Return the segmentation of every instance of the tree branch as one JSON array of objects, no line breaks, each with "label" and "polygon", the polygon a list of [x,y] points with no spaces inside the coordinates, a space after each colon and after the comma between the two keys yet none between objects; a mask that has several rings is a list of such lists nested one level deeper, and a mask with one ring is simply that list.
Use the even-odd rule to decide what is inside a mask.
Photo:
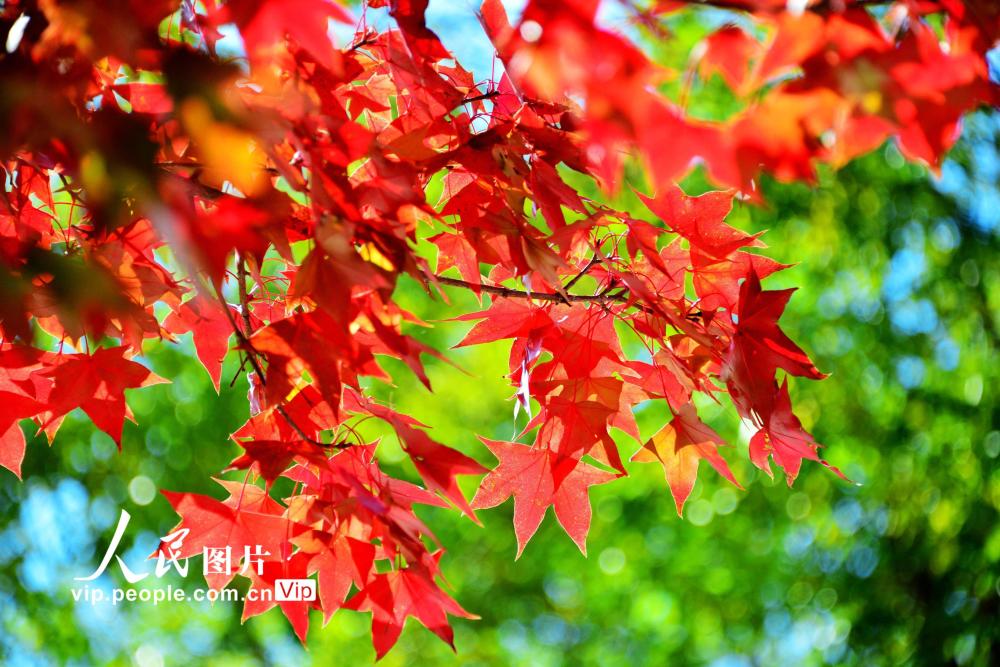
[{"label": "tree branch", "polygon": [[247,272],[244,258],[240,252],[237,252],[236,258],[237,266],[237,271],[238,291],[241,309],[241,314],[244,324],[244,329],[247,336],[252,335],[253,329],[249,309],[249,298],[246,286]]},{"label": "tree branch", "polygon": [[499,91],[492,91],[485,93],[476,95],[464,98],[462,101],[463,104],[484,100],[491,99],[498,96],[500,94]]},{"label": "tree branch", "polygon": [[[256,357],[257,353],[249,339],[252,334],[252,325],[249,312],[249,300],[246,284],[247,273],[244,259],[241,254],[237,252],[237,275],[241,315],[243,319],[246,333],[240,329],[221,291],[218,286],[213,285],[217,297],[244,352],[245,359],[253,368],[255,373],[260,379],[262,387],[266,385],[265,372]],[[304,441],[322,448],[345,449],[350,446],[346,443],[324,443],[309,436],[291,417],[281,404],[276,404],[274,409]]]},{"label": "tree branch", "polygon": [[570,280],[565,284],[563,289],[568,291],[572,287],[596,265],[602,262],[603,258],[596,254],[595,254],[579,273],[578,273]]},{"label": "tree branch", "polygon": [[[154,162],[152,166],[158,167],[164,170],[184,168],[190,169],[201,170],[205,169],[205,164],[200,162],[182,161],[168,161],[162,161]],[[262,166],[261,169],[272,175],[280,174],[277,168],[268,166]]]},{"label": "tree branch", "polygon": [[519,289],[492,285],[478,285],[463,280],[437,275],[432,275],[433,280],[448,285],[473,290],[477,290],[503,297],[531,299],[563,303],[567,302],[594,302],[603,303],[610,302],[627,303],[629,298],[624,294],[607,294],[585,295],[563,294],[552,292],[527,292]]}]

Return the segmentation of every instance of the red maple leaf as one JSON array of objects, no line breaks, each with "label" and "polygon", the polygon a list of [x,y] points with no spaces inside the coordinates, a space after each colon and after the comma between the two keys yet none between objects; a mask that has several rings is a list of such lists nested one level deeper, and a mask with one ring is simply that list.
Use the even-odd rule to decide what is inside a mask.
[{"label": "red maple leaf", "polygon": [[54,359],[55,355],[41,352],[32,348],[16,346],[5,350],[0,350],[0,465],[10,470],[20,479],[22,462],[25,454],[26,440],[19,424],[20,420],[34,416],[44,410],[52,383],[39,372]]},{"label": "red maple leaf", "polygon": [[[26,440],[18,422],[13,420],[0,434],[0,465],[13,472],[21,480],[21,467],[26,447]],[[0,400],[4,400],[1,395]]]},{"label": "red maple leaf", "polygon": [[233,20],[239,25],[249,56],[266,60],[273,55],[269,50],[283,41],[286,34],[291,36],[319,62],[330,68],[339,62],[339,53],[335,51],[328,35],[328,20],[332,19],[344,23],[354,22],[349,13],[338,4],[329,0],[284,0],[280,2],[255,1],[224,5],[231,10]]},{"label": "red maple leaf", "polygon": [[344,608],[372,612],[372,636],[377,659],[381,659],[397,641],[407,617],[414,617],[454,649],[453,631],[448,622],[448,615],[474,619],[478,617],[466,611],[435,583],[431,574],[424,569],[412,567],[374,575],[363,589],[348,601]]},{"label": "red maple leaf", "polygon": [[175,334],[193,332],[193,339],[198,359],[209,374],[217,392],[219,391],[223,360],[229,349],[229,340],[233,333],[232,323],[219,304],[206,298],[196,297],[183,303],[164,320],[164,328]]},{"label": "red maple leaf", "polygon": [[[254,553],[259,545],[272,561],[286,558],[290,550],[289,540],[304,531],[305,527],[285,516],[262,512],[250,502],[244,507],[240,501],[241,496],[236,496],[236,504],[232,506],[232,497],[224,503],[206,495],[171,492],[163,489],[162,493],[181,517],[181,521],[171,533],[184,528],[190,531],[176,550],[177,558],[188,558],[202,554],[205,547],[217,548],[231,546],[234,559],[241,558],[248,547]],[[154,554],[161,552],[163,544]],[[176,541],[170,546],[177,547]]]},{"label": "red maple leaf", "polygon": [[246,574],[251,582],[251,588],[256,594],[246,594],[241,622],[258,615],[278,606],[291,624],[296,635],[305,646],[309,623],[309,610],[321,608],[320,598],[311,601],[294,599],[277,601],[280,593],[279,587],[300,586],[302,580],[307,579],[310,555],[299,550],[286,559],[263,561],[259,575],[255,566],[247,568]]},{"label": "red maple leaf", "polygon": [[822,380],[826,376],[817,370],[806,353],[785,335],[777,323],[795,289],[762,291],[759,276],[752,270],[741,287],[738,306],[733,316],[735,329],[725,361],[722,374],[738,406],[748,415],[754,410],[759,414],[767,414],[774,395],[774,378],[776,370],[780,368],[793,375]]},{"label": "red maple leaf", "polygon": [[654,198],[639,194],[640,198],[649,209],[674,231],[690,242],[691,246],[714,257],[724,257],[743,247],[764,245],[756,238],[760,235],[750,235],[726,224],[724,220],[731,210],[734,193],[723,191],[709,192],[696,197],[687,196],[677,185],[668,188]]},{"label": "red maple leaf", "polygon": [[590,486],[611,481],[618,476],[580,461],[558,455],[541,447],[533,447],[517,443],[491,440],[479,437],[500,462],[483,480],[473,500],[473,507],[479,509],[494,507],[513,496],[514,500],[514,524],[518,545],[517,558],[521,555],[527,543],[537,530],[548,507],[553,506],[558,522],[585,555],[586,539],[592,517],[588,494]]},{"label": "red maple leaf", "polygon": [[124,393],[126,389],[143,387],[168,381],[154,374],[146,367],[125,357],[126,347],[99,348],[92,354],[63,355],[59,363],[43,373],[54,382],[48,398],[45,425],[53,424],[57,419],[75,408],[80,408],[90,417],[96,426],[112,437],[120,449],[124,419],[132,416],[125,402]]},{"label": "red maple leaf", "polygon": [[255,350],[266,355],[268,362],[265,390],[269,406],[285,402],[305,371],[311,375],[322,398],[336,414],[339,409],[342,386],[341,373],[341,361],[352,352],[352,345],[343,335],[343,328],[324,313],[316,312],[300,313],[286,319],[275,322],[254,334],[250,340]]},{"label": "red maple leaf", "polygon": [[376,548],[370,542],[357,539],[346,534],[349,529],[345,522],[335,534],[312,530],[298,537],[294,541],[309,557],[307,574],[318,573],[319,599],[324,615],[324,622],[328,622],[336,610],[342,606],[350,591],[352,586],[357,586],[359,590],[364,587],[374,566]]},{"label": "red maple leaf", "polygon": [[677,508],[678,515],[682,515],[683,507],[694,486],[701,458],[707,460],[717,472],[738,487],[742,488],[733,475],[728,465],[718,452],[718,447],[726,444],[715,431],[700,420],[693,405],[688,403],[679,410],[672,420],[653,436],[633,457],[632,461],[661,463]]},{"label": "red maple leaf", "polygon": [[762,52],[761,44],[737,26],[725,26],[706,37],[704,53],[699,64],[700,73],[707,78],[717,72],[733,90],[739,91],[745,79],[749,74],[750,62]]},{"label": "red maple leaf", "polygon": [[763,425],[751,439],[749,446],[750,459],[755,465],[771,475],[768,459],[770,456],[784,472],[789,486],[793,483],[799,472],[803,459],[818,461],[830,469],[843,479],[848,480],[838,469],[819,457],[818,450],[820,446],[808,432],[803,429],[800,420],[793,414],[786,380],[780,386],[775,396],[772,411],[765,417]]},{"label": "red maple leaf", "polygon": [[477,475],[487,472],[487,469],[470,457],[433,440],[420,428],[421,424],[391,409],[373,402],[368,402],[364,408],[369,413],[389,423],[396,432],[404,449],[410,457],[419,474],[429,488],[440,493],[452,502],[472,520],[478,522],[474,512],[462,493],[456,479],[458,475]]},{"label": "red maple leaf", "polygon": [[242,469],[253,469],[265,479],[268,486],[288,468],[292,461],[296,459],[323,467],[327,465],[329,461],[327,453],[322,446],[301,440],[288,442],[280,441],[252,440],[237,443],[246,450],[244,454],[234,459],[224,471]]}]

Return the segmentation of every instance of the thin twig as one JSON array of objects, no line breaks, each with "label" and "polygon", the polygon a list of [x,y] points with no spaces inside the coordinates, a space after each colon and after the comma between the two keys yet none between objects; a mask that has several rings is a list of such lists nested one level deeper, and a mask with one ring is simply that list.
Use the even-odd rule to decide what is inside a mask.
[{"label": "thin twig", "polygon": [[498,91],[491,91],[489,92],[465,98],[462,101],[462,103],[470,103],[490,99],[499,96],[500,92]]},{"label": "thin twig", "polygon": [[256,373],[261,379],[262,385],[264,382],[264,371],[255,357],[253,349],[247,337],[239,327],[229,308],[229,304],[225,300],[224,296],[218,286],[213,283],[213,288],[215,292],[217,299],[221,305],[226,316],[245,354],[246,361],[250,363]]},{"label": "thin twig", "polygon": [[244,257],[241,252],[237,252],[236,260],[237,262],[237,273],[238,291],[240,303],[240,308],[246,334],[248,336],[252,335],[253,330],[249,307],[249,297],[246,285],[247,273]]},{"label": "thin twig", "polygon": [[366,33],[362,39],[349,47],[347,51],[355,51],[367,45],[373,44],[377,41],[378,33],[373,30]]},{"label": "thin twig", "polygon": [[568,290],[571,288],[585,275],[596,265],[602,262],[604,260],[599,255],[595,254],[579,273],[578,273],[564,285],[564,290]]},{"label": "thin twig", "polygon": [[[205,164],[200,162],[184,161],[161,161],[153,163],[153,166],[165,169],[176,169],[183,168],[201,170],[205,169]],[[280,173],[277,168],[268,166],[259,167],[273,176]]]},{"label": "thin twig", "polygon": [[514,288],[491,285],[478,285],[462,280],[438,275],[434,275],[433,280],[447,285],[485,292],[499,296],[514,298],[521,298],[564,303],[568,302],[601,302],[612,301],[625,303],[629,300],[623,295],[583,295],[563,294],[552,292],[529,292]]},{"label": "thin twig", "polygon": [[[252,334],[252,327],[248,306],[249,300],[246,288],[246,279],[247,275],[244,259],[238,252],[237,257],[237,274],[241,311],[247,333],[243,332],[238,325],[229,308],[219,287],[213,284],[218,299],[223,308],[244,353],[245,361],[250,363],[262,386],[267,385],[264,371],[256,357],[258,353],[254,348],[248,337]],[[324,443],[309,436],[291,417],[283,405],[279,404],[273,408],[304,441],[322,448],[345,449],[350,446],[346,443]]]}]

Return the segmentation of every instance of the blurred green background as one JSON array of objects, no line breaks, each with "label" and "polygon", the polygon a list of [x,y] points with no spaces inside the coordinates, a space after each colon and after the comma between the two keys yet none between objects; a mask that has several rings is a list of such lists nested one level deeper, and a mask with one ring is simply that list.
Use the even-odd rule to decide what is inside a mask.
[{"label": "blurred green background", "polygon": [[[731,406],[702,405],[702,416],[736,446],[726,454],[747,491],[739,491],[705,468],[680,520],[658,466],[631,464],[629,477],[592,490],[594,518],[585,559],[549,516],[517,563],[509,503],[481,514],[482,529],[446,510],[418,510],[449,551],[442,564],[454,595],[479,621],[454,620],[458,655],[412,620],[384,665],[793,665],[1000,664],[1000,405],[1000,113],[969,117],[963,139],[937,176],[904,161],[891,144],[837,173],[824,172],[816,186],[763,183],[767,208],[739,207],[730,220],[748,231],[765,231],[771,257],[798,265],[765,281],[768,288],[800,286],[781,324],[831,378],[792,385],[795,410],[822,444],[828,459],[861,485],[849,486],[818,464],[806,464],[793,489],[762,474],[746,461],[747,439]],[[222,495],[210,479],[237,453],[225,438],[248,417],[245,380],[226,386],[237,370],[234,358],[227,361],[221,395],[216,395],[186,336],[181,346],[151,345],[143,362],[174,383],[129,392],[138,425],[126,425],[123,452],[79,414],[68,419],[51,449],[38,438],[29,443],[22,483],[0,470],[0,654],[4,665],[352,665],[372,662],[368,615],[339,611],[324,630],[316,613],[305,651],[277,609],[240,627],[240,604],[89,605],[70,596],[71,579],[94,571],[123,507],[133,515],[120,555],[130,564],[139,564],[177,520],[158,488]],[[373,388],[377,396],[434,426],[434,437],[493,464],[474,434],[509,439],[516,431],[506,379],[506,345],[456,350],[452,356],[467,372],[427,359],[435,393],[428,393],[400,365],[388,364],[398,384]],[[428,322],[457,312],[425,298],[414,283],[403,281],[399,300]],[[442,350],[459,340],[469,325],[436,321],[434,328],[411,332]],[[379,452],[390,471],[417,479],[390,436]],[[664,409],[652,404],[637,414],[645,436],[669,419]],[[453,292],[455,310],[475,308],[471,295]],[[201,584],[197,562],[191,575],[168,582],[191,587]],[[121,586],[120,571],[113,565],[99,585]],[[705,114],[730,101],[704,96]],[[703,189],[696,174],[688,186]],[[476,480],[465,479],[469,496]]]}]

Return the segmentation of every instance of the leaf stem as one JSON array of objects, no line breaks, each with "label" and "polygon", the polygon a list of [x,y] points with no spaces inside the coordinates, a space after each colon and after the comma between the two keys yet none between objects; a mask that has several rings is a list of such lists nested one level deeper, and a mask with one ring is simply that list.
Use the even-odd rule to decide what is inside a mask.
[{"label": "leaf stem", "polygon": [[[244,353],[246,361],[250,363],[262,385],[266,385],[265,372],[256,357],[257,353],[249,339],[253,332],[249,311],[249,298],[246,286],[247,273],[244,258],[241,253],[237,253],[237,276],[241,315],[243,320],[246,333],[239,327],[219,287],[213,284],[217,298],[222,306]],[[276,404],[274,409],[305,442],[324,448],[344,449],[350,446],[346,443],[324,443],[309,436],[291,417],[282,404]]]}]

